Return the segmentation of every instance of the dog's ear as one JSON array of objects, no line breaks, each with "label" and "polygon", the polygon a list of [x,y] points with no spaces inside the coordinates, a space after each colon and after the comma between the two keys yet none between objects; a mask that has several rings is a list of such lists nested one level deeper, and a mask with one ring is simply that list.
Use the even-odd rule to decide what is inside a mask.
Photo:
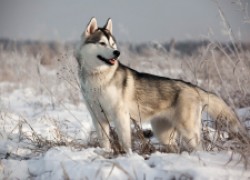
[{"label": "dog's ear", "polygon": [[93,17],[88,24],[84,33],[83,32],[83,37],[86,38],[95,32],[98,28],[97,21],[95,17]]},{"label": "dog's ear", "polygon": [[104,29],[105,29],[109,30],[112,35],[112,22],[111,18],[109,18],[106,23],[104,27]]}]

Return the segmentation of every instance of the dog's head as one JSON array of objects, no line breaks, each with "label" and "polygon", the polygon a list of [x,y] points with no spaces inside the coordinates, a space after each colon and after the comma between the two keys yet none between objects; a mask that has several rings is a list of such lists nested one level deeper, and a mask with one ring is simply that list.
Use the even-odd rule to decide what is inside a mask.
[{"label": "dog's head", "polygon": [[85,68],[90,68],[92,69],[110,66],[117,65],[117,61],[119,56],[120,56],[120,51],[117,50],[116,40],[112,34],[112,20],[108,19],[106,23],[103,27],[98,27],[96,18],[92,18],[86,28],[82,35],[82,42],[79,49],[76,53],[76,57],[80,66],[88,66]]}]

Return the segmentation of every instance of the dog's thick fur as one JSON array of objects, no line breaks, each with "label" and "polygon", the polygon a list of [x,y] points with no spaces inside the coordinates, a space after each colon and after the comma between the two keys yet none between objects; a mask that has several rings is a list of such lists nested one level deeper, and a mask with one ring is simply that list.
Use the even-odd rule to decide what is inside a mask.
[{"label": "dog's thick fur", "polygon": [[131,139],[130,118],[138,121],[145,120],[150,120],[154,133],[162,144],[168,145],[174,142],[176,134],[181,135],[188,143],[191,148],[196,148],[200,142],[201,118],[202,111],[207,111],[210,116],[214,119],[224,121],[227,128],[234,132],[238,132],[240,124],[236,115],[221,98],[189,83],[179,80],[156,76],[144,73],[140,73],[121,64],[118,60],[120,53],[117,49],[116,43],[112,33],[112,22],[109,18],[104,28],[98,28],[96,19],[92,18],[82,36],[82,41],[80,46],[76,53],[76,58],[79,65],[79,75],[82,93],[85,99],[99,137],[101,147],[110,149],[109,134],[109,121],[113,121],[115,125],[121,145],[127,152],[131,150]]}]

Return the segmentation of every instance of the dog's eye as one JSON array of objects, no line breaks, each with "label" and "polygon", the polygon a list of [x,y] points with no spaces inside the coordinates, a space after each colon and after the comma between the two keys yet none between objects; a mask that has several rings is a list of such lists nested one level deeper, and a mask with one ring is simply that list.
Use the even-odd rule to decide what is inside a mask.
[{"label": "dog's eye", "polygon": [[104,42],[100,42],[100,45],[105,46],[106,46],[106,43]]}]

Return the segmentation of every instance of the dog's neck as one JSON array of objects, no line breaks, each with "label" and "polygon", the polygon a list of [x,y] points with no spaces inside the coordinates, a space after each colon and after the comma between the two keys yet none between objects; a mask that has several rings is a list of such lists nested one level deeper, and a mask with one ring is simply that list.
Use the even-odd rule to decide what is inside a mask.
[{"label": "dog's neck", "polygon": [[114,65],[110,66],[101,67],[93,69],[90,70],[90,69],[84,66],[80,66],[79,70],[79,74],[85,81],[88,80],[92,79],[94,81],[99,81],[99,83],[104,84],[105,84],[111,80],[115,73],[118,68],[119,64],[119,62],[116,62]]}]

